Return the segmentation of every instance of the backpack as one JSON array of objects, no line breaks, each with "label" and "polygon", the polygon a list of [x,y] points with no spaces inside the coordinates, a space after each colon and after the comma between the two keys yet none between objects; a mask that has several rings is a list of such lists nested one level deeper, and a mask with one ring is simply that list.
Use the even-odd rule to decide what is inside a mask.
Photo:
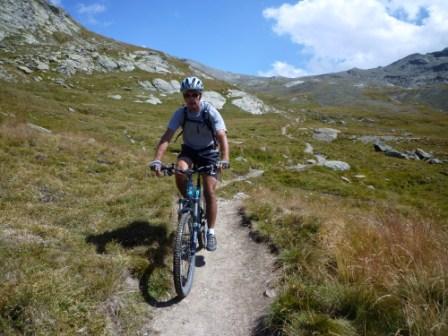
[{"label": "backpack", "polygon": [[186,122],[190,122],[194,123],[205,124],[211,132],[213,140],[214,145],[213,143],[214,148],[217,148],[218,146],[216,135],[216,132],[212,124],[212,122],[210,118],[209,106],[207,104],[204,110],[201,114],[202,120],[195,120],[188,118],[187,106],[184,106],[183,111],[183,116],[182,129],[176,137],[174,142],[176,142],[179,137],[183,134],[183,132]]}]

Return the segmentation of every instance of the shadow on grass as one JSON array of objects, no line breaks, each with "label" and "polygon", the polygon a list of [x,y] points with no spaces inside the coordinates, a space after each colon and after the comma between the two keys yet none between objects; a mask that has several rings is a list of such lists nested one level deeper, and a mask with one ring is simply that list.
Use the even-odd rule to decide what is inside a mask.
[{"label": "shadow on grass", "polygon": [[115,242],[127,249],[131,249],[140,246],[148,246],[148,250],[145,254],[149,260],[149,265],[143,273],[139,282],[139,287],[142,295],[146,302],[154,307],[167,307],[180,301],[177,297],[164,301],[159,301],[150,294],[149,287],[151,276],[156,269],[166,267],[165,262],[165,257],[170,253],[174,234],[168,235],[165,227],[152,225],[146,221],[134,221],[125,227],[95,235],[90,235],[86,237],[86,242],[92,244],[96,245],[97,252],[101,254],[106,253],[106,247],[108,243]]},{"label": "shadow on grass", "polygon": [[255,327],[252,330],[250,335],[253,336],[280,336],[281,334],[282,333],[278,330],[274,330],[271,326],[270,328],[268,320],[269,319],[268,315],[264,315],[259,317],[256,321]]}]

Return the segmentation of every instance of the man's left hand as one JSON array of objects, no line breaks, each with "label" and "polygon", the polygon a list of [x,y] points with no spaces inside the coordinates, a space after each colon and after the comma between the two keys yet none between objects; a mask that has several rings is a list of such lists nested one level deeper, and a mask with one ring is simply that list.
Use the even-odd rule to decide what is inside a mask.
[{"label": "man's left hand", "polygon": [[228,160],[222,160],[218,162],[218,167],[221,169],[228,169],[230,168],[230,164]]}]

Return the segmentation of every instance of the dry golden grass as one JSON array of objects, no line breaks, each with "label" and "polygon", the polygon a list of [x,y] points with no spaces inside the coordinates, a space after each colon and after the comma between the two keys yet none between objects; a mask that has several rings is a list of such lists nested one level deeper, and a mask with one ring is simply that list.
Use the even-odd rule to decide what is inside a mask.
[{"label": "dry golden grass", "polygon": [[278,306],[274,305],[274,326],[281,320],[283,324],[277,325],[287,335],[293,335],[299,331],[305,333],[318,330],[324,334],[343,330],[342,334],[358,332],[365,335],[375,335],[393,331],[397,335],[442,335],[447,332],[448,314],[447,306],[448,295],[447,282],[448,256],[446,249],[448,235],[446,223],[441,223],[439,218],[423,217],[417,211],[402,213],[379,201],[371,212],[358,207],[351,202],[332,196],[306,192],[299,194],[279,193],[267,188],[257,187],[253,199],[247,201],[247,210],[254,221],[254,229],[266,234],[279,249],[284,273],[283,290]]}]

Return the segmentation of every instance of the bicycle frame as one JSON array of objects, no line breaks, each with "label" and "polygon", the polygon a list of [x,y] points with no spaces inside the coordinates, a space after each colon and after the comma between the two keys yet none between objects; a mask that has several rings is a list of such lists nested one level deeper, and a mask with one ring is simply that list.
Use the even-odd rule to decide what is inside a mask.
[{"label": "bicycle frame", "polygon": [[193,185],[193,173],[187,173],[186,197],[180,200],[181,209],[178,209],[182,212],[191,212],[193,220],[193,228],[191,240],[191,247],[190,245],[192,256],[196,253],[198,242],[198,233],[200,229],[201,225],[201,203],[200,205],[202,191],[200,174],[197,174],[196,186]]},{"label": "bicycle frame", "polygon": [[[215,165],[212,165],[200,167],[194,167],[191,169],[182,170],[177,168],[174,163],[170,166],[163,166],[163,169],[166,174],[171,175],[175,173],[183,174],[187,176],[186,191],[185,190],[186,197],[179,200],[179,214],[190,211],[193,219],[193,227],[191,241],[191,250],[193,256],[196,252],[198,243],[198,235],[202,225],[201,221],[203,218],[203,210],[201,206],[202,187],[201,186],[201,174],[219,168]],[[193,183],[193,175],[197,174],[196,187]],[[201,243],[206,244],[206,240]]]},{"label": "bicycle frame", "polygon": [[[173,277],[176,290],[179,297],[183,298],[187,296],[191,289],[193,281],[195,265],[195,258],[197,250],[206,246],[206,233],[207,223],[203,215],[203,210],[201,206],[201,196],[202,192],[201,183],[201,173],[210,172],[217,168],[215,165],[201,167],[184,170],[177,169],[173,163],[170,167],[162,166],[162,170],[165,175],[179,174],[183,174],[187,176],[187,180],[185,193],[186,197],[179,199],[178,220],[178,224],[173,252]],[[195,187],[193,183],[193,174],[197,174],[197,180]],[[183,235],[186,230],[188,234]],[[185,264],[188,267],[184,270]]]}]

